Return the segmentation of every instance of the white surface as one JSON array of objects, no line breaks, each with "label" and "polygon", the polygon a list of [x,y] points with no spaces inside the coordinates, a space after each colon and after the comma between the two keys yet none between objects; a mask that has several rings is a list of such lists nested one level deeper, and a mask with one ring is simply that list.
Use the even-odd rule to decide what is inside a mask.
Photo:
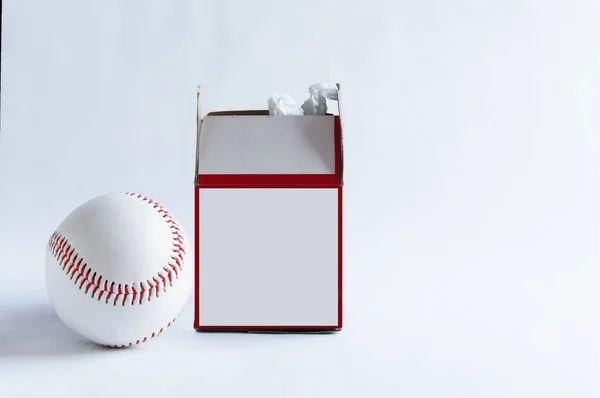
[{"label": "white surface", "polygon": [[53,234],[46,253],[46,288],[54,309],[62,321],[74,331],[98,344],[113,346],[127,346],[144,343],[149,339],[163,333],[176,319],[190,298],[193,270],[193,248],[177,221],[164,207],[154,200],[140,195],[113,192],[89,200],[74,209],[57,227]]},{"label": "white surface", "polygon": [[338,189],[211,189],[200,189],[200,322],[202,326],[334,326],[338,324]]},{"label": "white surface", "polygon": [[205,116],[200,137],[200,147],[199,174],[335,174],[334,123],[334,116],[289,116],[285,117],[275,116]]},{"label": "white surface", "polygon": [[[4,0],[2,31],[2,134],[0,138],[0,243],[2,284],[0,290],[0,395],[8,397],[206,396],[321,397],[591,398],[599,397],[600,210],[600,113],[599,4],[596,0],[418,1],[310,1],[278,3],[263,1],[66,1]],[[110,190],[140,191],[155,197],[175,214],[188,232],[193,231],[196,88],[201,83],[207,94],[205,110],[263,108],[265,98],[278,90],[300,99],[315,80],[343,84],[345,173],[344,200],[344,331],[334,336],[205,335],[194,332],[190,305],[170,331],[143,348],[123,351],[98,350],[81,342],[57,321],[44,290],[44,251],[48,236],[64,216],[80,202]]]}]

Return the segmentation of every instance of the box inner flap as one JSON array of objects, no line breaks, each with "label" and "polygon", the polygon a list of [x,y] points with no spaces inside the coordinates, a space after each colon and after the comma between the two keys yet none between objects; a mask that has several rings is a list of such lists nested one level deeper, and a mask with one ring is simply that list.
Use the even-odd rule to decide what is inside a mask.
[{"label": "box inner flap", "polygon": [[334,115],[309,116],[269,116],[267,111],[226,111],[224,112],[211,112],[202,120],[202,132],[199,138],[198,174],[335,174]]}]

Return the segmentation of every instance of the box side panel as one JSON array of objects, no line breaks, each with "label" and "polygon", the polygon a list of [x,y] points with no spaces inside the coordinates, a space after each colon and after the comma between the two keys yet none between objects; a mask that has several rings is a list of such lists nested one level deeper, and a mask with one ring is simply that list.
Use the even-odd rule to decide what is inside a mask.
[{"label": "box side panel", "polygon": [[200,141],[198,174],[318,174],[336,174],[336,161],[334,116],[206,116],[203,120]]},{"label": "box side panel", "polygon": [[341,326],[341,295],[339,232],[339,203],[341,192],[340,188],[298,189],[210,189],[198,189],[200,210],[197,237],[199,268],[197,275],[196,327],[283,328],[337,328]]}]

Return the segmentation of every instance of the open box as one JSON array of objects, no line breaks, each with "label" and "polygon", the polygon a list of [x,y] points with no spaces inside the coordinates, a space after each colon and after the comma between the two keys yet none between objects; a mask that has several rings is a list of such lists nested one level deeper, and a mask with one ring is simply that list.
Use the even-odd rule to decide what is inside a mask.
[{"label": "open box", "polygon": [[295,116],[271,116],[267,110],[233,111],[202,113],[202,92],[198,90],[197,138],[195,184],[195,328],[200,331],[251,331],[316,332],[339,331],[342,327],[342,221],[343,151],[340,97],[338,84],[338,114]]}]

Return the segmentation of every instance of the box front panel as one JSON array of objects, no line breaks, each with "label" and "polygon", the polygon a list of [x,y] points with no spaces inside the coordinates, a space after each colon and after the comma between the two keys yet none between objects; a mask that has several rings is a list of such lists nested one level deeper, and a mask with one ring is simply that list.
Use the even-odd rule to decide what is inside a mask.
[{"label": "box front panel", "polygon": [[337,188],[298,189],[250,188],[208,188],[199,190],[199,233],[197,237],[199,250],[199,304],[196,309],[200,327],[336,327],[339,321],[338,302],[339,197]]}]

